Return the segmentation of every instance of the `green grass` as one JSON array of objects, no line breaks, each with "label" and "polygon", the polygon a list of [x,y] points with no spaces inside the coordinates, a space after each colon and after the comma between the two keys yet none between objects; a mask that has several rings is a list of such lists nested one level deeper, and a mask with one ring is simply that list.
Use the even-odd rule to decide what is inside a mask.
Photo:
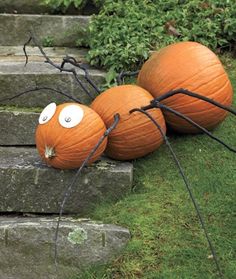
[{"label": "green grass", "polygon": [[[157,279],[190,279],[194,278],[205,279],[218,278],[215,265],[210,255],[210,251],[184,184],[166,146],[163,145],[159,150],[144,158],[134,161],[134,176],[135,180],[133,192],[127,197],[115,204],[105,204],[98,207],[90,217],[126,227],[130,229],[132,236],[130,243],[120,256],[108,265],[92,267],[84,272],[75,279],[128,279],[134,278]],[[210,236],[216,250],[225,278],[236,278],[236,221],[234,217],[236,210],[236,155],[204,135],[187,136],[169,135],[172,146],[180,160],[205,220]],[[219,137],[230,145],[236,147],[236,117],[230,116],[214,131],[214,135]],[[222,58],[230,75],[233,85],[236,91],[236,61],[226,56]]]}]

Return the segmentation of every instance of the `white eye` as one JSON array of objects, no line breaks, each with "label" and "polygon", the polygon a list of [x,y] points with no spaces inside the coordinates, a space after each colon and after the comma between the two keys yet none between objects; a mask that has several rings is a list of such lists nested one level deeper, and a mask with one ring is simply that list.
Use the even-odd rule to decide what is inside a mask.
[{"label": "white eye", "polygon": [[53,116],[55,113],[56,109],[56,105],[55,103],[51,103],[45,107],[41,113],[39,119],[39,124],[44,124],[48,122]]},{"label": "white eye", "polygon": [[59,118],[59,122],[62,126],[66,128],[70,128],[74,127],[80,123],[83,117],[84,113],[83,109],[80,106],[76,105],[69,105],[62,109],[62,110],[60,113]]}]

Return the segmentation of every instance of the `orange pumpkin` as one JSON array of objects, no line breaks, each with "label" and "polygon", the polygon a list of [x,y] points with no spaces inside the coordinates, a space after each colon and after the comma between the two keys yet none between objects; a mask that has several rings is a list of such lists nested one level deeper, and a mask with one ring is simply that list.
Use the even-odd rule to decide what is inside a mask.
[{"label": "orange pumpkin", "polygon": [[[39,118],[39,124],[36,130],[36,144],[38,151],[42,158],[47,164],[59,169],[71,169],[80,167],[83,162],[89,154],[105,131],[106,129],[104,122],[96,112],[86,106],[75,103],[66,103],[58,106],[54,103],[51,103],[43,110]],[[90,160],[89,164],[93,162],[99,158],[103,152],[108,141],[105,139]]]},{"label": "orange pumpkin", "polygon": [[[135,108],[140,108],[141,106],[148,105],[153,98],[146,90],[135,85],[123,85],[110,88],[101,94],[92,102],[91,107],[94,110],[98,113],[105,123],[107,127],[110,126],[113,121],[114,114],[119,113],[120,115],[120,120],[116,128],[111,133],[108,138],[108,144],[105,153],[112,158],[120,160],[128,160],[137,158],[145,155],[153,151],[159,147],[163,141],[163,139],[160,133],[155,126],[146,116],[139,112],[129,113],[129,111]],[[160,109],[151,109],[149,112],[160,125],[165,133],[166,131],[165,121],[162,113]]]},{"label": "orange pumpkin", "polygon": [[[146,89],[155,97],[161,96],[168,91],[180,88],[187,89],[214,100],[224,105],[229,106],[232,104],[233,90],[228,77],[218,57],[208,48],[196,42],[182,42],[170,45],[153,54],[145,63],[141,69],[138,78],[138,85]],[[198,99],[184,95],[178,94],[162,101],[162,103],[189,117],[200,125],[208,129],[212,129],[226,118],[227,112],[208,103]],[[194,133],[199,131],[184,120],[168,112],[164,112],[166,122],[174,129],[180,132]]]}]

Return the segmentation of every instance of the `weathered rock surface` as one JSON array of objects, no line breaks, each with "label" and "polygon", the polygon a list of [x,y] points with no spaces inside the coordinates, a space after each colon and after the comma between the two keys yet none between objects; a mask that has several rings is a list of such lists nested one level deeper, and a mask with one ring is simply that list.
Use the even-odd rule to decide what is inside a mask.
[{"label": "weathered rock surface", "polygon": [[[27,107],[44,107],[51,102],[62,103],[67,101],[70,99],[50,90],[42,90],[26,94],[14,99],[9,99],[17,94],[38,87],[47,87],[59,90],[66,94],[78,99],[83,103],[87,103],[91,102],[91,98],[87,96],[75,79],[72,73],[61,72],[50,65],[40,62],[29,62],[25,68],[24,62],[0,62],[1,63],[0,70],[0,104],[9,105],[15,105]],[[100,85],[104,82],[105,76],[104,72],[94,69],[88,67],[88,73],[95,84]],[[96,96],[95,92],[84,78],[84,72],[77,68],[77,73],[83,84],[90,91],[91,95]]]},{"label": "weathered rock surface", "polygon": [[18,14],[0,14],[0,45],[11,46],[23,45],[29,38],[29,31],[33,31],[35,35],[43,45],[48,44],[55,46],[75,46],[77,39],[86,36],[86,32],[85,30],[89,22],[90,16],[71,16],[67,15],[63,16],[57,15],[40,15]]},{"label": "weathered rock surface", "polygon": [[35,145],[35,130],[38,124],[39,113],[18,111],[16,109],[12,111],[0,110],[0,123],[1,121],[0,130],[0,145],[8,145],[6,146],[13,145]]},{"label": "weathered rock surface", "polygon": [[58,245],[58,272],[56,272],[54,262],[54,245],[55,231],[57,218],[12,218],[0,217],[0,279],[70,279],[84,267],[88,265],[105,263],[119,254],[128,241],[130,237],[129,231],[127,229],[112,225],[72,219],[66,218],[62,220],[59,230]]},{"label": "weathered rock surface", "polygon": [[[11,147],[0,147],[0,207],[0,212],[22,212],[45,213],[58,213],[60,204],[65,191],[68,186],[77,170],[66,170],[68,171],[59,170],[48,167],[42,163],[35,148]],[[120,162],[104,159],[85,169],[77,181],[73,191],[67,201],[63,212],[68,213],[88,214],[97,204],[108,201],[116,201],[131,191],[132,179],[132,164],[127,162]]]},{"label": "weathered rock surface", "polygon": [[[78,49],[79,48],[57,47],[44,47],[45,52],[49,58],[51,58],[53,62],[58,63],[60,64],[65,56],[70,56],[74,57],[77,61],[77,62],[81,62],[86,63],[85,56],[86,56],[88,51],[86,48],[82,48]],[[23,46],[0,46],[0,59],[1,63],[4,62],[24,62],[25,64],[25,55],[23,51]],[[42,55],[38,47],[31,46],[27,46],[26,49],[29,59],[29,63],[33,61],[34,62],[40,62],[44,63],[45,59]]]}]

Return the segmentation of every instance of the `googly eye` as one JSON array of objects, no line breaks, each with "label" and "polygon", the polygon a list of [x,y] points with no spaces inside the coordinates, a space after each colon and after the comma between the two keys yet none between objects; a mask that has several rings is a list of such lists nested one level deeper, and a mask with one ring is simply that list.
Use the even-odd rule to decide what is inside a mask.
[{"label": "googly eye", "polygon": [[59,118],[59,122],[62,126],[66,128],[70,128],[74,127],[80,123],[84,115],[84,111],[83,110],[80,106],[76,105],[69,105],[62,109],[62,110],[60,113]]},{"label": "googly eye", "polygon": [[56,109],[56,105],[55,103],[51,103],[45,107],[41,113],[39,119],[39,124],[44,124],[48,122],[53,116],[55,113]]}]

